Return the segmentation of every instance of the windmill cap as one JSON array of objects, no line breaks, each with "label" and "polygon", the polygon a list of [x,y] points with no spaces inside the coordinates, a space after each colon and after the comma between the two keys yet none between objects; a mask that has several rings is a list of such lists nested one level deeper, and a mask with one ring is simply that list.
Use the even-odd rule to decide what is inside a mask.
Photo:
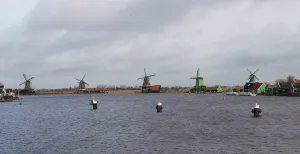
[{"label": "windmill cap", "polygon": [[258,104],[256,103],[254,108],[260,108]]},{"label": "windmill cap", "polygon": [[162,106],[162,103],[160,102],[159,101],[157,105],[159,106]]}]

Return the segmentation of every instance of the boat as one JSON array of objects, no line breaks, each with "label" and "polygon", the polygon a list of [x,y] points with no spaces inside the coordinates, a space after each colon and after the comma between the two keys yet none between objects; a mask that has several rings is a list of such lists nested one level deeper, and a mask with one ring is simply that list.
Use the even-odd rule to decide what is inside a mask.
[{"label": "boat", "polygon": [[14,100],[19,100],[20,99],[19,94],[17,95],[13,92],[9,91],[6,95],[5,97],[9,97],[13,99]]},{"label": "boat", "polygon": [[241,92],[240,91],[239,96],[249,96],[249,93],[247,92]]},{"label": "boat", "polygon": [[249,96],[256,96],[256,94],[252,93],[251,92]]},{"label": "boat", "polygon": [[1,95],[0,100],[0,102],[10,102],[14,101],[13,97],[10,96],[6,96],[2,97]]},{"label": "boat", "polygon": [[14,93],[10,91],[9,91],[7,94],[6,89],[3,83],[0,83],[0,102],[11,102],[15,100],[15,95]]},{"label": "boat", "polygon": [[251,92],[241,92],[240,91],[239,96],[255,96],[257,95]]},{"label": "boat", "polygon": [[236,92],[226,92],[225,95],[232,96],[237,96],[240,95]]}]

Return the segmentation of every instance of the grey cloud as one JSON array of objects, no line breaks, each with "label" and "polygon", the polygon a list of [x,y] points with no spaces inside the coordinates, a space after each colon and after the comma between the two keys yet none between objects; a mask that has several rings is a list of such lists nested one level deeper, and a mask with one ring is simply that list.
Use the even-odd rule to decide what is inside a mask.
[{"label": "grey cloud", "polygon": [[[177,0],[158,1],[154,0],[98,1],[64,0],[66,1],[52,0],[54,1],[40,1],[20,25],[1,33],[0,38],[0,64],[10,64],[0,70],[6,74],[1,76],[12,88],[22,80],[22,72],[36,77],[33,84],[38,88],[68,87],[77,84],[72,77],[78,77],[86,73],[87,79],[92,86],[99,84],[141,84],[135,79],[143,75],[143,68],[147,68],[150,72],[158,74],[151,83],[167,85],[192,85],[195,81],[188,79],[200,68],[200,74],[205,78],[204,82],[209,85],[220,84],[242,84],[248,75],[245,68],[260,68],[259,78],[270,81],[286,74],[294,74],[300,76],[296,70],[299,54],[299,33],[290,28],[295,26],[293,22],[287,22],[282,18],[267,23],[264,29],[259,23],[267,21],[269,16],[255,16],[248,20],[236,17],[235,14],[226,14],[231,7],[238,10],[245,10],[245,18],[261,7],[276,3],[289,4],[281,1],[247,1],[191,0],[187,1]],[[274,14],[278,11],[289,14],[284,8],[274,8]],[[291,21],[300,20],[296,12],[294,16],[289,16]],[[217,34],[226,30],[234,33],[229,35]],[[243,33],[235,33],[235,27],[241,28]],[[223,23],[232,23],[227,29],[223,27]],[[250,9],[243,5],[251,2]],[[216,29],[208,29],[213,26]]]},{"label": "grey cloud", "polygon": [[[154,30],[171,21],[178,21],[178,19],[182,18],[189,8],[199,1],[197,0],[191,0],[183,1],[179,0],[153,1],[144,0],[136,1],[133,0],[126,3],[119,1],[96,1],[88,0],[84,1],[78,0],[60,2],[55,0],[53,1],[40,1],[32,12],[30,17],[27,23],[29,28],[48,29],[64,29],[78,31],[102,30],[103,31],[134,31],[145,32]],[[101,7],[106,4],[108,8]],[[103,12],[100,8],[107,10]],[[109,13],[104,15],[101,13]],[[112,4],[116,7],[111,7]],[[107,9],[113,9],[111,11]],[[105,19],[107,15],[108,19]],[[111,5],[107,5],[111,3]]]}]

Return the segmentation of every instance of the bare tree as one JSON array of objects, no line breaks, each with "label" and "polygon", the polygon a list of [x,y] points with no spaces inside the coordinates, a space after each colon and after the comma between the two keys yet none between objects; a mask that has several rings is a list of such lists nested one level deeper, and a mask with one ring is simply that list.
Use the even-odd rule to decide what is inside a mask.
[{"label": "bare tree", "polygon": [[287,79],[288,84],[289,83],[293,83],[295,81],[295,77],[293,76],[288,76]]}]

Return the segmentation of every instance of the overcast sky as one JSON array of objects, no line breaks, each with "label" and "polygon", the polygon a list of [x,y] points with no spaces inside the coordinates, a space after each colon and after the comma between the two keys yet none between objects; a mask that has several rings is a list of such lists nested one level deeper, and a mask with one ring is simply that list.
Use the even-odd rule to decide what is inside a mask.
[{"label": "overcast sky", "polygon": [[157,75],[151,79],[151,83],[166,86],[178,85],[183,86],[192,86],[196,82],[188,78],[196,75],[197,68],[200,68],[200,74],[204,79],[205,85],[231,85],[244,84],[249,74],[247,68],[254,71],[258,68],[257,77],[264,82],[273,82],[277,79],[292,75],[300,78],[300,32],[300,0],[294,0],[140,0],[4,0],[0,0],[0,81],[4,82],[8,87],[17,87],[24,80],[22,74],[24,73],[29,77],[35,76],[32,86],[36,88],[57,88],[75,86],[77,82],[74,77],[80,78],[87,73],[86,80],[92,88],[98,85],[134,85],[143,83],[136,78],[144,76],[143,68],[146,68],[149,74],[153,73]]}]

